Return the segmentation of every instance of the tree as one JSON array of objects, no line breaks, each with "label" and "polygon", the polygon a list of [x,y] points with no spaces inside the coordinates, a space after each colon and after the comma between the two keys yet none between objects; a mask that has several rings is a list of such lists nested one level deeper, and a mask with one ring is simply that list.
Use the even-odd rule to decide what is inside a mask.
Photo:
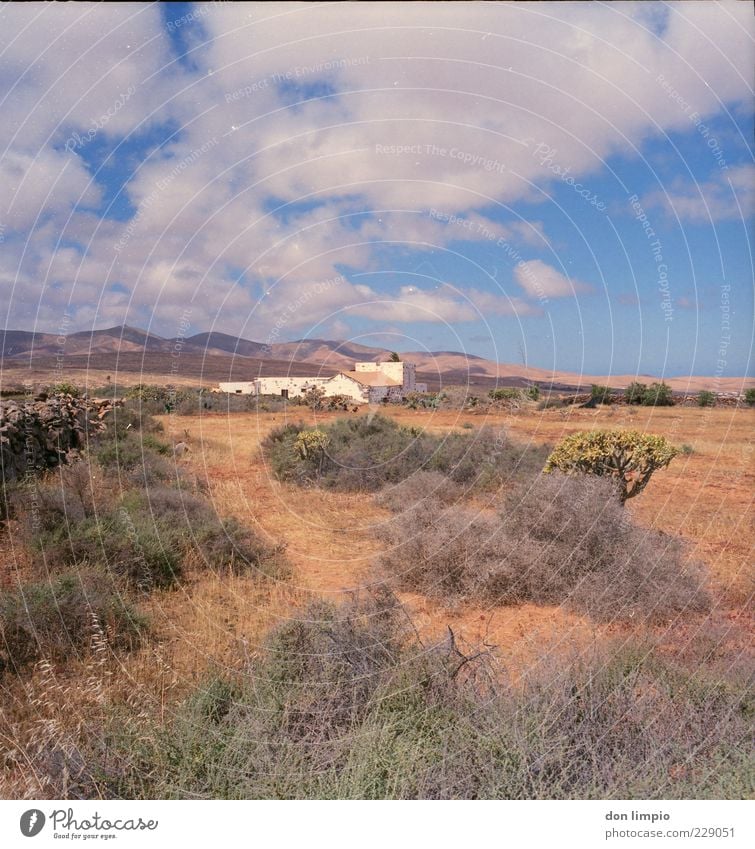
[{"label": "tree", "polygon": [[392,362],[400,362],[400,355],[396,352],[391,352],[390,354],[389,361]]},{"label": "tree", "polygon": [[323,403],[322,403],[326,393],[322,387],[314,386],[310,386],[305,392],[303,396],[305,404],[315,411],[322,409]]},{"label": "tree", "polygon": [[755,405],[755,388],[750,388],[745,391],[744,399],[747,404],[752,406]]},{"label": "tree", "polygon": [[646,434],[636,431],[581,431],[564,438],[549,456],[543,471],[549,473],[557,470],[569,474],[575,472],[614,477],[618,483],[621,503],[643,491],[655,470],[667,467],[679,451],[662,437]]},{"label": "tree", "polygon": [[647,392],[647,385],[640,382],[631,382],[625,391],[625,397],[628,404],[633,404],[638,405],[643,404],[646,392]]},{"label": "tree", "polygon": [[702,390],[698,396],[698,405],[701,407],[711,407],[715,405],[716,397],[715,393],[711,391],[706,390]]},{"label": "tree", "polygon": [[612,395],[613,391],[610,387],[597,385],[593,384],[591,387],[591,397],[596,404],[611,404],[613,400],[613,396]]},{"label": "tree", "polygon": [[647,389],[642,401],[643,405],[648,406],[672,406],[674,403],[671,387],[664,383],[653,382]]}]

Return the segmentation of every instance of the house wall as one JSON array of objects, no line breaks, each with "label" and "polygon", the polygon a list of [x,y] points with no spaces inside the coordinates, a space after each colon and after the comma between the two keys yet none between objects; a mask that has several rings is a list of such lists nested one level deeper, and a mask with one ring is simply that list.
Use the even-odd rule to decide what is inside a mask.
[{"label": "house wall", "polygon": [[409,392],[416,391],[416,379],[415,363],[400,363],[403,367],[403,376],[401,377],[404,393]]},{"label": "house wall", "polygon": [[368,362],[359,362],[355,363],[355,371],[360,372],[382,373],[391,379],[400,382],[405,392],[415,391],[415,364],[400,361],[398,362],[384,362],[380,363]]},{"label": "house wall", "polygon": [[245,382],[223,382],[219,383],[219,391],[231,394],[256,394],[256,381],[247,381]]},{"label": "house wall", "polygon": [[325,390],[326,396],[343,395],[350,397],[359,402],[368,401],[367,389],[352,379],[341,373],[331,377],[265,377],[259,378],[255,381],[259,394],[272,395],[280,395],[282,390],[288,390],[288,397],[293,398],[304,394],[310,387],[317,386]]},{"label": "house wall", "polygon": [[353,398],[357,401],[366,403],[369,399],[369,389],[346,375],[340,373],[330,378],[325,388],[328,396],[338,395],[341,394]]},{"label": "house wall", "polygon": [[288,397],[296,397],[303,394],[312,386],[324,386],[328,382],[329,378],[322,377],[260,377],[255,382],[258,389],[258,393],[264,395],[281,395],[282,390],[288,390]]}]

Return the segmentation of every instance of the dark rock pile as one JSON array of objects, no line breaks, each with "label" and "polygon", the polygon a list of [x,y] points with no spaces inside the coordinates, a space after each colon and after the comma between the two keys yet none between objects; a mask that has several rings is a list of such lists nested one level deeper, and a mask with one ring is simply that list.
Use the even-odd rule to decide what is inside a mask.
[{"label": "dark rock pile", "polygon": [[112,401],[104,405],[68,395],[56,395],[43,400],[21,401],[6,399],[0,401],[0,480],[11,481],[20,479],[31,473],[42,471],[66,462],[86,444],[87,434],[101,431],[105,426],[103,419]]}]

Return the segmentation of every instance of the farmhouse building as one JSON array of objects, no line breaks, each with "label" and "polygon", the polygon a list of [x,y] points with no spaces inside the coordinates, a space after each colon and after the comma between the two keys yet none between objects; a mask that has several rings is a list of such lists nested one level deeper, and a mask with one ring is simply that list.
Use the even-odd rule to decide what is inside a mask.
[{"label": "farmhouse building", "polygon": [[314,376],[310,377],[262,377],[246,382],[227,382],[219,384],[219,391],[231,394],[279,395],[285,398],[293,398],[304,394],[314,386],[324,390],[326,398],[341,395],[362,403],[374,403],[386,400],[400,401],[408,393],[417,390],[414,364],[400,361],[383,363],[357,362],[353,371],[344,371],[329,377]]}]

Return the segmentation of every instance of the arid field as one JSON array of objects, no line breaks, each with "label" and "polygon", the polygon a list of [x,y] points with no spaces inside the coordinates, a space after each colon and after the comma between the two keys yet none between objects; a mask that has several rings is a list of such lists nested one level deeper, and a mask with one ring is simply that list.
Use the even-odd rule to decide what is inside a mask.
[{"label": "arid field", "polygon": [[[206,492],[219,516],[233,516],[272,545],[284,545],[291,574],[261,581],[253,574],[220,572],[195,556],[176,587],[152,590],[139,604],[151,623],[150,639],[129,654],[112,653],[104,640],[62,666],[42,660],[26,676],[3,679],[4,708],[0,717],[0,732],[7,748],[0,792],[9,797],[60,794],[60,775],[51,779],[37,760],[46,745],[75,759],[79,736],[102,724],[102,716],[123,716],[126,728],[145,719],[168,724],[185,697],[207,680],[208,673],[233,674],[257,656],[269,631],[299,616],[314,599],[346,602],[356,590],[382,581],[371,565],[381,549],[373,531],[391,518],[370,494],[302,487],[277,481],[266,464],[260,443],[271,430],[290,420],[320,425],[350,414],[315,412],[299,405],[286,412],[159,416],[165,443],[187,442],[191,450],[177,460],[185,476]],[[492,650],[499,673],[515,683],[524,673],[606,645],[646,646],[692,666],[703,663],[716,674],[748,668],[752,642],[754,435],[755,411],[749,409],[635,408],[624,406],[536,411],[532,408],[487,414],[383,407],[380,411],[405,425],[438,434],[470,431],[483,425],[502,430],[513,441],[551,446],[570,432],[595,428],[631,428],[665,436],[683,450],[665,470],[656,473],[645,491],[626,505],[633,519],[642,526],[685,538],[690,555],[706,565],[713,604],[706,613],[681,612],[653,625],[596,621],[556,605],[516,604],[506,605],[444,604],[413,591],[397,594],[426,645],[443,639],[449,625],[467,657]],[[14,542],[12,530],[7,536],[3,584],[8,589],[30,572],[28,552]],[[488,492],[474,496],[481,514],[494,508],[505,492]]]},{"label": "arid field", "polygon": [[[628,503],[628,508],[641,524],[685,537],[691,545],[691,553],[708,564],[718,599],[713,618],[723,626],[727,643],[746,645],[753,558],[752,530],[755,481],[753,410],[607,407],[598,409],[483,415],[450,411],[416,411],[389,408],[384,412],[404,423],[440,433],[462,428],[465,423],[503,428],[516,440],[553,444],[572,431],[596,428],[634,428],[666,436],[676,444],[691,446],[691,453],[679,455],[667,470],[657,473],[644,494]],[[231,416],[209,414],[199,417],[161,417],[166,428],[178,440],[188,431],[192,450],[190,462],[208,483],[219,513],[230,513],[262,530],[272,540],[285,543],[296,571],[292,586],[280,591],[285,598],[294,588],[297,601],[305,600],[315,593],[334,600],[370,581],[369,565],[378,548],[370,530],[387,517],[370,494],[338,493],[277,483],[266,467],[258,445],[270,429],[287,420],[282,414],[238,414]],[[402,598],[429,631],[441,630],[449,623],[472,644],[485,640],[510,653],[539,651],[544,644],[563,644],[600,636],[600,628],[558,609],[533,606],[451,610],[437,607],[421,597],[409,595]],[[209,651],[218,649],[217,619],[252,637],[255,626],[280,614],[276,603],[255,608],[254,615],[230,615],[239,601],[236,588],[206,587],[205,579],[180,602],[181,612],[194,620],[191,646],[207,645]],[[322,422],[344,414],[314,413],[296,406],[288,419]],[[691,622],[668,622],[668,630],[683,629],[696,636]]]}]

